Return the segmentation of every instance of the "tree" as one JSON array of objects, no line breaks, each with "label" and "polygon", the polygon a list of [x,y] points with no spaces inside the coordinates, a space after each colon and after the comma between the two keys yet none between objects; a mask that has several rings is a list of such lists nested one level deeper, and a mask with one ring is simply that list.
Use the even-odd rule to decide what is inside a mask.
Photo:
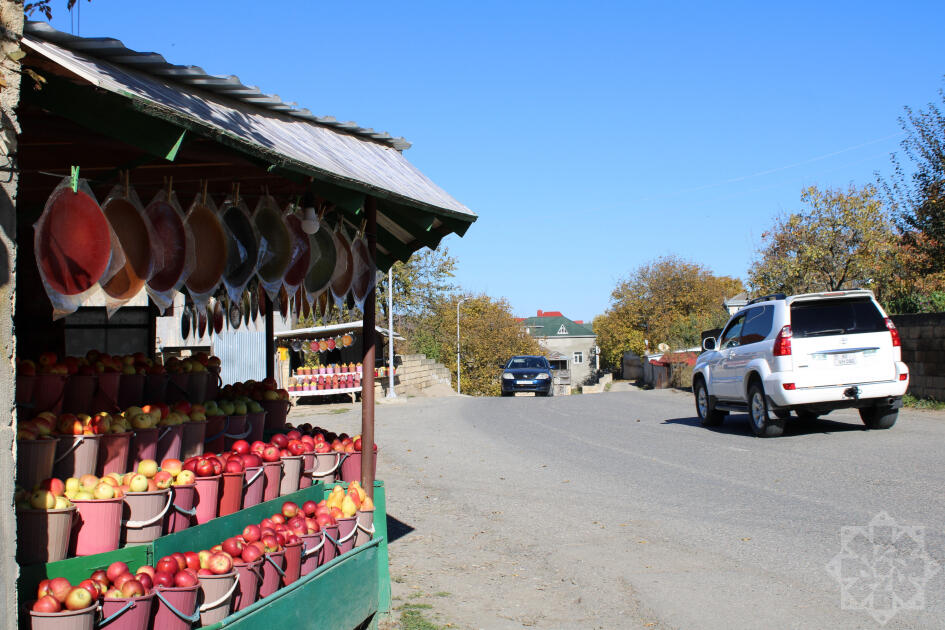
[{"label": "tree", "polygon": [[664,342],[680,349],[698,345],[701,331],[717,327],[727,317],[722,302],[743,290],[742,281],[726,276],[716,276],[706,267],[683,260],[675,256],[667,256],[641,266],[615,288],[611,296],[611,307],[603,314],[594,319],[593,325],[604,362],[611,366],[619,365],[624,351],[632,351],[640,355]]},{"label": "tree", "polygon": [[[456,290],[456,286],[451,282],[456,266],[456,260],[449,255],[449,250],[444,246],[435,250],[425,249],[418,251],[406,262],[397,262],[392,266],[393,286],[393,307],[395,317],[406,318],[415,318],[436,303],[444,296]],[[382,273],[377,284],[378,313],[386,320],[388,316],[387,307],[387,294],[388,276]]]},{"label": "tree", "polygon": [[800,199],[809,207],[805,210],[776,218],[773,227],[761,235],[763,243],[749,272],[749,283],[754,293],[761,294],[782,292],[788,294],[836,290],[855,287],[872,289],[880,297],[888,290],[895,265],[898,239],[891,221],[871,185],[858,190],[851,185],[846,192],[835,188],[822,191],[815,187],[804,189]]}]

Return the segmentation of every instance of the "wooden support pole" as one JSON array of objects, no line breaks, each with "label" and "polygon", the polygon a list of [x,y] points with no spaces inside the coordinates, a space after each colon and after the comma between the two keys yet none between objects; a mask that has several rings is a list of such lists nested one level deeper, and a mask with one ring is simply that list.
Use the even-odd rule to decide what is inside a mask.
[{"label": "wooden support pole", "polygon": [[265,298],[265,308],[266,312],[265,319],[265,332],[266,338],[265,342],[266,364],[266,378],[270,379],[275,377],[275,351],[274,328],[274,321],[273,304],[268,295]]},{"label": "wooden support pole", "polygon": [[[375,470],[373,464],[373,452],[375,440],[375,361],[376,351],[375,290],[373,287],[365,299],[363,310],[362,339],[362,418],[361,439],[362,443],[361,482],[366,493],[373,498]],[[372,263],[376,260],[376,247],[377,217],[376,200],[368,195],[365,201],[366,223],[365,231]]]}]

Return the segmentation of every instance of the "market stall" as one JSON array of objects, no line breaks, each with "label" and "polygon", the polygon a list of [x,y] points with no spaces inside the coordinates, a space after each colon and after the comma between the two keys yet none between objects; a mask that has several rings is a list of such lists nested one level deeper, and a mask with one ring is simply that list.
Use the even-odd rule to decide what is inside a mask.
[{"label": "market stall", "polygon": [[[410,145],[400,138],[298,109],[230,77],[208,75],[199,67],[168,64],[160,55],[129,50],[116,40],[76,37],[30,22],[22,35],[23,62],[38,89],[24,90],[19,110],[19,191],[16,210],[16,340],[20,358],[14,375],[18,427],[17,496],[20,626],[57,629],[69,623],[111,623],[131,629],[256,624],[276,616],[302,627],[362,627],[390,610],[383,484],[375,480],[374,369],[361,370],[362,428],[357,437],[284,424],[289,393],[275,384],[273,316],[322,312],[332,304],[359,308],[367,330],[375,326],[374,295],[375,274],[450,233],[463,234],[476,216],[423,176],[401,154]],[[237,328],[249,318],[265,317],[267,380],[225,384],[219,377],[219,362],[207,354],[155,361],[155,318],[173,308],[204,335]],[[375,336],[364,337],[358,363],[375,366]],[[309,615],[311,602],[321,602],[325,617]],[[347,605],[331,607],[342,596]]]}]

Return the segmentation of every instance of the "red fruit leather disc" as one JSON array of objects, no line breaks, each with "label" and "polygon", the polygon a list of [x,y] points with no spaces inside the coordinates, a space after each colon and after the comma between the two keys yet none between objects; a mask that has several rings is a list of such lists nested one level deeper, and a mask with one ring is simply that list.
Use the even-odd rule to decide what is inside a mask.
[{"label": "red fruit leather disc", "polygon": [[185,224],[173,206],[165,201],[155,201],[148,206],[145,211],[153,226],[158,243],[152,244],[155,249],[159,248],[163,249],[163,268],[156,273],[148,282],[148,286],[154,291],[161,293],[175,289],[186,264],[186,235]]},{"label": "red fruit leather disc", "polygon": [[126,260],[125,264],[108,283],[103,286],[103,290],[111,297],[122,300],[127,300],[138,294],[143,287],[151,259],[151,245],[147,226],[135,205],[126,199],[117,197],[108,201],[102,209],[118,238],[124,252]]},{"label": "red fruit leather disc", "polygon": [[258,298],[259,312],[261,316],[266,316],[266,299],[267,295],[263,286],[259,284],[258,289]]},{"label": "red fruit leather disc", "polygon": [[221,302],[217,300],[214,305],[213,310],[213,328],[216,334],[220,334],[222,332],[224,325],[224,314]]},{"label": "red fruit leather disc", "polygon": [[218,285],[223,274],[225,264],[227,260],[227,240],[222,226],[218,217],[208,206],[196,205],[186,219],[193,233],[196,252],[196,263],[193,271],[186,281],[187,288],[193,293],[198,295],[207,293],[212,290]]},{"label": "red fruit leather disc", "polygon": [[86,291],[97,283],[106,270],[111,255],[111,242],[108,222],[95,200],[83,191],[73,193],[69,188],[61,188],[54,192],[51,200],[47,205],[44,221],[39,233],[35,254],[37,262],[50,288],[63,295],[75,295]]},{"label": "red fruit leather disc", "polygon": [[290,262],[284,277],[285,284],[289,286],[297,286],[301,284],[304,279],[308,269],[311,255],[308,235],[302,230],[300,221],[296,215],[288,215],[286,218],[286,223],[292,236],[296,243],[297,250]]}]

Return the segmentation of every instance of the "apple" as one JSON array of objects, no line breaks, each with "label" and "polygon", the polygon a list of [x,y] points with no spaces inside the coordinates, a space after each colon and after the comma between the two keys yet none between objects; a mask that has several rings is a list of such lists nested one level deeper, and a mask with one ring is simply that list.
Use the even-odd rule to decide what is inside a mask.
[{"label": "apple", "polygon": [[234,451],[242,455],[244,455],[250,452],[250,444],[245,440],[238,440],[232,444],[232,448]]},{"label": "apple", "polygon": [[198,554],[200,561],[200,569],[207,569],[209,566],[209,559],[214,553],[208,550],[201,550]]},{"label": "apple", "polygon": [[277,538],[277,536],[267,535],[262,538],[261,542],[263,543],[266,552],[273,552],[278,551],[280,545]]},{"label": "apple", "polygon": [[285,516],[280,513],[276,513],[271,516],[269,520],[275,525],[285,524],[286,520]]},{"label": "apple", "polygon": [[299,512],[299,508],[297,504],[290,501],[285,501],[282,506],[282,514],[286,519],[290,519],[296,516]]},{"label": "apple", "polygon": [[300,455],[304,453],[306,448],[304,444],[299,440],[293,440],[288,443],[287,450],[293,455]]},{"label": "apple", "polygon": [[57,497],[64,496],[66,488],[64,482],[57,478],[47,478],[40,482],[39,487],[40,489],[48,491]]},{"label": "apple", "polygon": [[254,453],[241,455],[241,459],[243,463],[245,468],[249,468],[258,467],[262,465],[262,460],[260,456]]},{"label": "apple", "polygon": [[109,584],[110,580],[108,579],[106,571],[101,569],[94,571],[91,575],[89,579],[94,581],[107,587]]},{"label": "apple", "polygon": [[99,500],[112,499],[115,495],[115,487],[109,484],[102,482],[97,485],[94,490],[93,493],[94,498]]},{"label": "apple", "polygon": [[174,480],[173,476],[169,471],[161,470],[155,474],[153,480],[155,484],[158,489],[164,489],[170,487]]},{"label": "apple", "polygon": [[37,489],[30,494],[29,504],[33,509],[44,510],[55,509],[56,497],[51,491],[41,489]]},{"label": "apple", "polygon": [[242,536],[246,542],[254,542],[260,540],[261,536],[261,529],[259,525],[251,524],[245,527],[242,532]]},{"label": "apple", "polygon": [[233,568],[233,559],[229,554],[222,552],[212,554],[209,563],[209,570],[216,575],[221,575],[231,572]]},{"label": "apple", "polygon": [[141,583],[144,589],[146,594],[153,589],[153,580],[151,576],[145,573],[136,575],[136,580]]},{"label": "apple", "polygon": [[181,472],[182,468],[182,462],[178,459],[173,458],[169,458],[161,461],[161,470],[169,473],[175,477]]},{"label": "apple", "polygon": [[131,492],[143,492],[148,491],[148,478],[144,475],[138,474],[133,477],[128,485]]},{"label": "apple", "polygon": [[128,598],[146,595],[144,587],[140,581],[133,579],[129,580],[125,581],[121,587],[121,592],[123,597]]},{"label": "apple", "polygon": [[197,585],[199,582],[198,578],[187,572],[181,571],[174,575],[174,586],[179,587],[191,587]]},{"label": "apple", "polygon": [[234,536],[223,541],[222,546],[222,550],[233,557],[239,557],[244,546],[243,542]]},{"label": "apple", "polygon": [[178,475],[175,482],[175,485],[192,485],[195,481],[195,473],[191,471],[187,470],[182,470]]},{"label": "apple", "polygon": [[262,458],[264,462],[274,462],[279,461],[281,456],[280,449],[274,445],[270,444],[265,447],[262,453]]},{"label": "apple", "polygon": [[201,568],[201,563],[199,553],[191,551],[189,552],[185,552],[184,554],[186,561],[186,567],[192,569],[197,570]]},{"label": "apple", "polygon": [[105,592],[104,597],[107,599],[118,599],[123,598],[121,590],[113,587],[111,587]]},{"label": "apple", "polygon": [[171,554],[171,557],[175,559],[178,565],[178,570],[181,571],[187,569],[187,563],[186,556],[181,552],[175,552]]},{"label": "apple", "polygon": [[136,570],[136,575],[139,580],[141,575],[148,575],[152,580],[156,573],[155,568],[149,565],[143,565]]},{"label": "apple", "polygon": [[217,457],[213,455],[209,455],[206,459],[212,463],[213,469],[213,475],[218,475],[222,473],[223,469],[223,465],[222,461]]},{"label": "apple", "polygon": [[307,516],[312,516],[316,513],[317,505],[315,501],[309,500],[302,504],[301,508],[303,513]]},{"label": "apple", "polygon": [[262,452],[267,445],[266,443],[258,440],[251,443],[250,451],[257,454],[261,456]]},{"label": "apple", "polygon": [[61,606],[59,601],[51,595],[46,595],[41,597],[32,605],[31,610],[36,612],[45,613],[55,613],[61,611]]},{"label": "apple", "polygon": [[276,434],[271,437],[271,443],[275,445],[281,449],[287,447],[289,440],[286,435],[282,434]]},{"label": "apple", "polygon": [[156,461],[151,459],[146,459],[139,462],[137,469],[138,474],[144,475],[146,478],[153,478],[158,471],[158,466]]},{"label": "apple", "polygon": [[110,582],[114,582],[118,577],[124,573],[128,573],[129,569],[126,563],[119,561],[115,561],[106,569],[106,577]]},{"label": "apple", "polygon": [[242,562],[252,562],[258,559],[262,555],[262,551],[258,547],[254,545],[248,545],[243,548],[241,555]]},{"label": "apple", "polygon": [[93,598],[89,590],[79,587],[74,587],[69,592],[64,602],[65,608],[68,610],[81,610],[87,608],[93,604]]},{"label": "apple", "polygon": [[[154,586],[173,587],[174,585],[174,579],[176,572],[159,571],[155,575],[153,579]],[[174,565],[176,568],[176,561]]]},{"label": "apple", "polygon": [[117,488],[121,486],[120,480],[111,475],[106,475],[100,479],[100,481],[98,485],[105,484],[112,486],[113,488]]},{"label": "apple", "polygon": [[156,575],[163,572],[173,574],[179,571],[179,566],[177,560],[172,556],[165,556],[160,559],[156,565]]},{"label": "apple", "polygon": [[90,579],[86,579],[81,581],[78,586],[85,589],[89,592],[93,599],[97,599],[100,594],[100,590],[99,583]]},{"label": "apple", "polygon": [[233,458],[229,459],[224,467],[224,471],[228,473],[242,473],[244,470],[244,466],[242,462],[241,458]]},{"label": "apple", "polygon": [[136,579],[130,572],[125,572],[120,575],[114,580],[112,582],[114,587],[121,589],[125,582]]},{"label": "apple", "polygon": [[200,458],[197,463],[195,470],[196,475],[200,477],[208,477],[214,475],[214,468],[213,463],[209,460],[205,458]]}]

